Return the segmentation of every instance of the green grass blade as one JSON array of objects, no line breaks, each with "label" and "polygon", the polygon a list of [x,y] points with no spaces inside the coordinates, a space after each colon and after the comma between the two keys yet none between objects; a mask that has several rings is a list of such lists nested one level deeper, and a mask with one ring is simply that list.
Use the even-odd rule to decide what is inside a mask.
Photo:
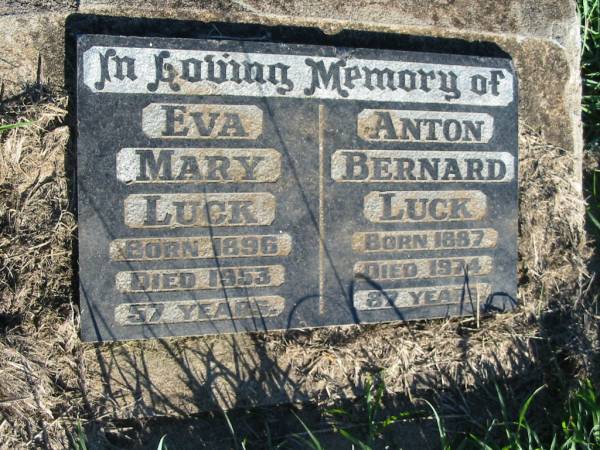
[{"label": "green grass blade", "polygon": [[479,449],[484,450],[496,450],[491,446],[483,440],[472,434],[469,434],[469,439],[473,442],[478,445]]},{"label": "green grass blade", "polygon": [[309,440],[298,438],[307,445],[314,450],[325,450],[324,448],[318,439],[314,434],[296,413],[292,412],[293,414],[300,423],[309,437]]},{"label": "green grass blade", "polygon": [[520,428],[526,425],[525,417],[533,400],[537,395],[540,392],[546,387],[544,386],[540,386],[527,398],[523,405],[520,409],[518,419],[518,424]]},{"label": "green grass blade", "polygon": [[324,412],[329,415],[336,416],[348,416],[349,414],[347,411],[341,408],[326,408]]},{"label": "green grass blade", "polygon": [[76,432],[74,436],[71,432],[70,434],[70,438],[72,446],[74,450],[87,450],[87,438],[83,429],[81,422],[77,422],[76,427]]},{"label": "green grass blade", "polygon": [[166,447],[165,441],[167,434],[163,435],[159,441],[157,448],[157,450],[168,450],[167,445]]},{"label": "green grass blade", "polygon": [[338,431],[340,435],[362,450],[372,450],[372,447],[370,445],[366,444],[355,437],[346,430],[343,429],[339,429]]},{"label": "green grass blade", "polygon": [[227,425],[231,435],[234,442],[235,449],[245,449],[245,446],[243,442],[240,446],[240,444],[238,440],[237,435],[234,428],[232,423],[227,413],[223,409],[223,414],[225,418]]},{"label": "green grass blade", "polygon": [[432,412],[436,421],[438,432],[440,439],[440,448],[443,450],[451,450],[451,448],[444,424],[442,419],[433,405],[429,401],[425,399],[420,399],[428,405]]},{"label": "green grass blade", "polygon": [[595,216],[588,208],[588,216],[597,229],[600,230],[600,220],[597,218]]},{"label": "green grass blade", "polygon": [[34,122],[30,121],[24,120],[26,121],[20,121],[15,123],[9,124],[0,125],[0,133],[13,129],[25,127],[33,123]]}]

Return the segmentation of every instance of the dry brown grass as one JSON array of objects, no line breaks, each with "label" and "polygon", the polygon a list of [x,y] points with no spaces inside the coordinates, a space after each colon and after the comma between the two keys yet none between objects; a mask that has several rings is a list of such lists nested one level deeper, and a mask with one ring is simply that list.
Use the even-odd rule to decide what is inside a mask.
[{"label": "dry brown grass", "polygon": [[[572,183],[577,167],[571,155],[547,144],[532,130],[523,125],[520,140],[520,294],[521,307],[515,312],[484,320],[479,327],[472,319],[329,329],[255,336],[261,346],[294,371],[296,379],[325,400],[352,394],[368,374],[384,367],[388,391],[410,394],[416,390],[448,388],[461,395],[495,376],[529,373],[540,363],[540,342],[553,341],[549,348],[562,350],[576,372],[588,372],[595,343],[580,311],[587,285],[586,262],[589,256],[584,234],[584,205],[579,187]],[[65,123],[67,97],[45,94],[34,102],[27,94],[13,100],[0,110],[0,123],[13,123],[20,119],[32,120],[32,125],[0,134],[0,373],[0,448],[46,447],[59,449],[68,445],[67,432],[80,417],[94,419],[100,406],[87,393],[83,348],[78,339],[78,311],[74,303],[72,257],[76,227],[66,161],[70,160],[69,130]],[[558,311],[571,321],[566,330],[547,323],[544,318]]]},{"label": "dry brown grass", "polygon": [[65,166],[70,131],[63,122],[66,114],[66,97],[45,96],[35,104],[27,94],[4,106],[1,123],[14,123],[20,120],[32,120],[32,125],[6,132],[0,138],[0,367],[0,447],[7,448],[50,446],[64,438],[62,431],[64,417],[73,417],[76,402],[71,402],[80,396],[78,377],[78,315],[72,301],[72,267],[71,260],[76,221],[71,211]]},{"label": "dry brown grass", "polygon": [[576,170],[580,170],[576,165],[573,156],[556,147],[548,145],[531,129],[524,127],[521,133],[520,178],[520,244],[519,248],[521,273],[529,282],[521,288],[521,299],[527,305],[535,303],[545,290],[547,296],[566,293],[565,289],[572,288],[582,282],[587,277],[586,264],[591,254],[590,248],[586,246],[584,227],[585,223],[585,204],[582,197],[581,186],[576,184]]}]

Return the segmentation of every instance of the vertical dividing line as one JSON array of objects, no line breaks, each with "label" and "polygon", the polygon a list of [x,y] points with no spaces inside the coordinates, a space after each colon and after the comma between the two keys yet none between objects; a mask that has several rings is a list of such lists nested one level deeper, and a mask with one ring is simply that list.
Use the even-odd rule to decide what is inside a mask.
[{"label": "vertical dividing line", "polygon": [[324,314],[325,310],[324,292],[325,288],[325,200],[325,195],[324,186],[325,182],[324,151],[324,133],[325,129],[324,125],[325,115],[324,106],[320,104],[318,108],[319,144],[319,315]]},{"label": "vertical dividing line", "polygon": [[480,298],[479,294],[480,288],[480,284],[476,284],[476,305],[477,309],[476,318],[476,328],[479,329],[480,325]]}]

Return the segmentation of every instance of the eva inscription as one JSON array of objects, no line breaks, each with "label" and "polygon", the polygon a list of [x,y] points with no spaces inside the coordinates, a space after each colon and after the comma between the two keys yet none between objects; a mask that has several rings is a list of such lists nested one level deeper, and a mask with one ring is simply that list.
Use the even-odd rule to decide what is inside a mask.
[{"label": "eva inscription", "polygon": [[517,118],[516,80],[510,59],[253,42],[135,38],[85,35],[78,38],[77,66],[79,245],[82,333],[85,340],[100,341],[292,328],[464,315],[510,308],[516,294]]}]

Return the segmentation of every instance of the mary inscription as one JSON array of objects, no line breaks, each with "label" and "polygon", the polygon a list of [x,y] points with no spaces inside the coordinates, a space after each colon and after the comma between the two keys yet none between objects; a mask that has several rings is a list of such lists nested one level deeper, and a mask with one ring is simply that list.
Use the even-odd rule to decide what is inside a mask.
[{"label": "mary inscription", "polygon": [[78,169],[80,282],[84,340],[99,341],[306,327],[464,315],[510,308],[516,294],[517,122],[516,79],[510,59],[234,41],[132,38],[86,35],[78,38]]}]

